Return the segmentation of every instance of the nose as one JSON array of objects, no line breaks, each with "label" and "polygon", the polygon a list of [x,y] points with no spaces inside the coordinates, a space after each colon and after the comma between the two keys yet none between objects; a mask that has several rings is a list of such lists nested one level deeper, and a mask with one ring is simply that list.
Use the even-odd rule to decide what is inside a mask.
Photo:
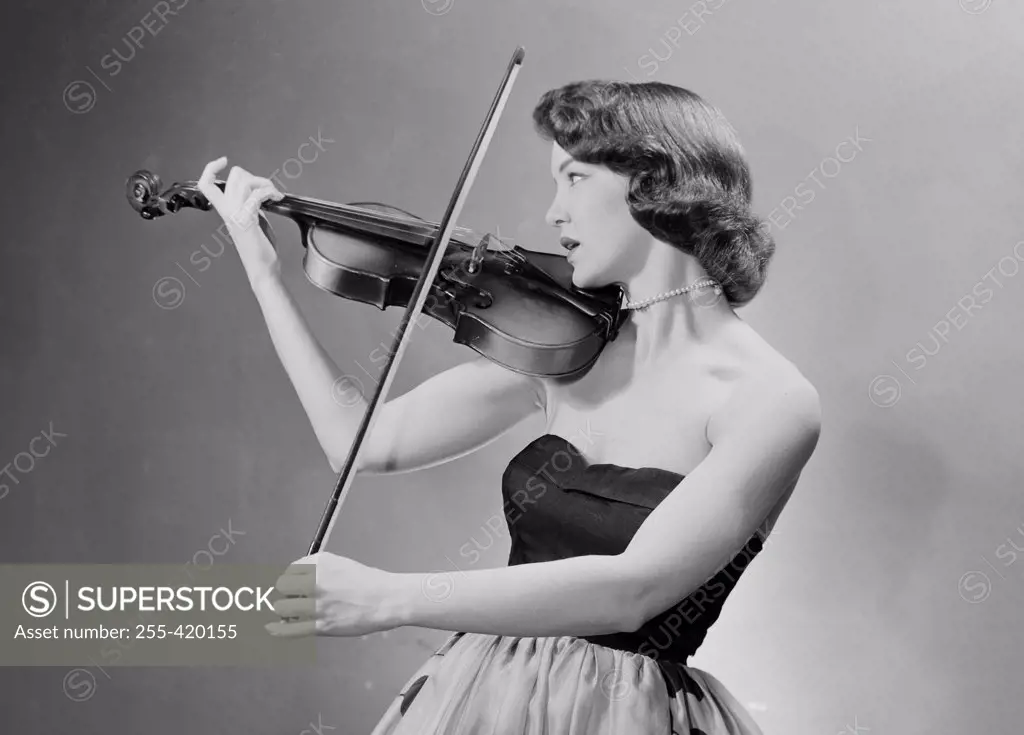
[{"label": "nose", "polygon": [[556,196],[548,210],[545,216],[545,222],[549,225],[555,227],[560,227],[567,220],[567,215],[557,196]]}]

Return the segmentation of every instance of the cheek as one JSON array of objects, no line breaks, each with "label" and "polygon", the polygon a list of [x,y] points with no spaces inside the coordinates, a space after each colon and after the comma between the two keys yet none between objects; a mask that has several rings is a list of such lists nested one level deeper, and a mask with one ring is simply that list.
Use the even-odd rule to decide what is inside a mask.
[{"label": "cheek", "polygon": [[581,208],[579,220],[585,227],[586,233],[589,237],[603,242],[617,237],[621,234],[624,223],[622,217],[629,218],[628,212],[624,204],[616,201],[613,197],[605,195],[591,199]]},{"label": "cheek", "polygon": [[614,201],[608,201],[604,207],[597,233],[604,248],[620,254],[631,249],[637,244],[644,241],[646,233],[631,216],[624,202]]}]

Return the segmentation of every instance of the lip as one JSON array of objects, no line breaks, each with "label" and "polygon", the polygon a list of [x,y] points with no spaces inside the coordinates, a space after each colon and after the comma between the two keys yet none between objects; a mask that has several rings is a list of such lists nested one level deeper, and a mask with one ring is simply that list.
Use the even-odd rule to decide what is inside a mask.
[{"label": "lip", "polygon": [[559,241],[563,248],[571,252],[580,246],[580,241],[564,236]]}]

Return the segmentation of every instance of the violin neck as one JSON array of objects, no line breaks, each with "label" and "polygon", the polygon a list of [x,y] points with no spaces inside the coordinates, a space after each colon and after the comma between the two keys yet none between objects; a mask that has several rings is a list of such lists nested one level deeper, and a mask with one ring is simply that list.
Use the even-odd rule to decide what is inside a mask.
[{"label": "violin neck", "polygon": [[[326,223],[339,229],[356,234],[369,234],[418,245],[428,245],[436,234],[438,224],[377,211],[362,206],[338,204],[312,198],[285,194],[279,201],[268,200],[262,204],[262,209],[291,218],[301,225],[306,224]],[[464,234],[473,234],[465,228],[456,228]]]}]

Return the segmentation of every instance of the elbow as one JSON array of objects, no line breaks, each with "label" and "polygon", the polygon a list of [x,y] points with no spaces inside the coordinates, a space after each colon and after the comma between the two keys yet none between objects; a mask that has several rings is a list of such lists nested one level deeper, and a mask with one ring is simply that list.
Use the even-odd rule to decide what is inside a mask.
[{"label": "elbow", "polygon": [[[339,459],[328,457],[328,461],[332,471],[336,475],[340,475],[344,469],[347,463],[347,457]],[[367,464],[363,461],[357,461],[354,471],[355,474],[376,474],[373,470],[367,469]]]},{"label": "elbow", "polygon": [[641,575],[624,570],[620,579],[620,588],[623,593],[619,599],[618,608],[620,612],[618,623],[620,631],[633,633],[640,629],[653,615],[650,611],[650,591],[649,580]]},{"label": "elbow", "polygon": [[639,605],[634,603],[633,605],[627,605],[625,610],[618,618],[615,632],[633,633],[639,630],[646,621],[647,617],[642,613]]},{"label": "elbow", "polygon": [[634,633],[640,629],[647,621],[652,616],[648,614],[646,606],[642,598],[639,597],[627,602],[626,608],[620,618],[620,630],[624,632]]},{"label": "elbow", "polygon": [[341,473],[345,465],[345,460],[334,457],[328,456],[327,458],[330,467],[333,473],[337,475]]}]

